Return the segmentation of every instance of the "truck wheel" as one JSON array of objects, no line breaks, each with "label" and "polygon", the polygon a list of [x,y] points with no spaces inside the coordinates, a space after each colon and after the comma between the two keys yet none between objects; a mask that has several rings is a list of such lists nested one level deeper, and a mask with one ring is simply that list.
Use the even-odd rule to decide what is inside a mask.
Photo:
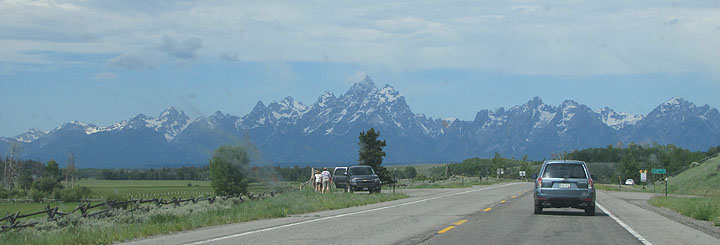
[{"label": "truck wheel", "polygon": [[534,207],[534,214],[542,214],[542,208],[543,210],[542,206],[536,205]]}]

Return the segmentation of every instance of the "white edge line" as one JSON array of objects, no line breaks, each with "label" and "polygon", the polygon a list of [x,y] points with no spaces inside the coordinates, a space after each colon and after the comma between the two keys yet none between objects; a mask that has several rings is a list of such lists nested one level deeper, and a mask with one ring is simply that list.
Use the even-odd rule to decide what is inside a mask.
[{"label": "white edge line", "polygon": [[350,213],[342,214],[316,219],[287,224],[279,226],[272,227],[251,231],[236,234],[205,240],[195,242],[186,244],[195,245],[215,242],[223,240],[252,234],[262,232],[283,228],[305,224],[329,219],[338,218],[346,216],[376,211],[391,208],[413,204],[432,200],[442,198],[464,194],[479,191],[501,187],[517,184],[518,183],[512,183],[478,189],[460,192],[446,195],[423,199],[405,203],[382,207]]},{"label": "white edge line", "polygon": [[630,233],[641,242],[646,245],[653,245],[641,235],[635,231],[629,226],[622,221],[614,215],[608,210],[598,203],[596,203],[597,208],[598,207],[626,230]]}]

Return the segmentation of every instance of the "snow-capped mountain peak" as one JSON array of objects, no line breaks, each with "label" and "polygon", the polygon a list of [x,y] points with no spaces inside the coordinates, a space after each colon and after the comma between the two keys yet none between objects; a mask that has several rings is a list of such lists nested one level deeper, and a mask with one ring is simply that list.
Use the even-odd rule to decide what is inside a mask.
[{"label": "snow-capped mountain peak", "polygon": [[25,132],[14,137],[13,138],[18,141],[28,143],[32,142],[45,135],[49,133],[48,132],[40,130],[36,128],[32,128],[25,131]]},{"label": "snow-capped mountain peak", "polygon": [[706,105],[698,107],[680,98],[672,98],[659,106],[645,117],[603,108],[593,111],[587,106],[571,100],[565,100],[559,105],[546,105],[538,96],[523,104],[508,109],[480,110],[473,121],[465,121],[452,117],[434,119],[412,112],[401,93],[388,84],[378,89],[369,76],[338,97],[331,92],[322,93],[309,107],[289,96],[266,106],[261,100],[243,118],[219,112],[191,120],[183,112],[170,107],[155,118],[140,114],[130,119],[104,127],[74,121],[66,124],[35,141],[19,135],[17,139],[0,138],[0,143],[17,142],[28,144],[28,156],[44,160],[65,158],[68,145],[77,146],[79,156],[89,157],[81,160],[106,165],[94,167],[133,167],[148,163],[163,164],[204,164],[214,148],[226,144],[235,144],[249,139],[269,161],[280,163],[351,162],[357,159],[357,134],[372,127],[382,132],[381,137],[388,142],[387,162],[458,161],[472,157],[492,157],[496,151],[504,156],[521,156],[525,154],[534,159],[541,159],[555,152],[592,147],[602,147],[619,142],[656,142],[662,144],[674,144],[694,150],[703,150],[720,143],[720,114],[717,109]]},{"label": "snow-capped mountain peak", "polygon": [[381,89],[380,89],[378,93],[381,104],[386,102],[391,103],[402,97],[402,95],[398,92],[391,86],[387,84]]},{"label": "snow-capped mountain peak", "polygon": [[616,130],[622,129],[628,126],[634,125],[644,117],[641,115],[636,115],[626,112],[622,112],[618,113],[611,109],[607,107],[603,107],[595,111],[598,115],[603,123],[608,126]]}]

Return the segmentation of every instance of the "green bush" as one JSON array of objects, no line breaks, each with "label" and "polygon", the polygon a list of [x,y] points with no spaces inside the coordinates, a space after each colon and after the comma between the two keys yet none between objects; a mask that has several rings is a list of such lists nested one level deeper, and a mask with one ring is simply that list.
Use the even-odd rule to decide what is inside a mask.
[{"label": "green bush", "polygon": [[43,198],[44,198],[46,194],[41,191],[37,190],[38,189],[34,189],[30,191],[30,196],[33,201],[38,202]]},{"label": "green bush", "polygon": [[9,197],[9,194],[7,190],[3,188],[0,188],[0,199],[5,199]]},{"label": "green bush", "polygon": [[117,201],[118,202],[126,201],[128,200],[127,196],[124,195],[117,192],[115,192],[108,194],[105,198],[106,201],[113,200]]},{"label": "green bush", "polygon": [[59,182],[55,179],[51,177],[42,177],[37,180],[32,184],[32,188],[46,193],[52,193],[53,190],[59,186]]},{"label": "green bush", "polygon": [[77,187],[73,188],[69,188],[63,189],[59,191],[59,199],[64,202],[77,202],[84,198],[90,196],[91,192],[91,190],[87,187]]}]

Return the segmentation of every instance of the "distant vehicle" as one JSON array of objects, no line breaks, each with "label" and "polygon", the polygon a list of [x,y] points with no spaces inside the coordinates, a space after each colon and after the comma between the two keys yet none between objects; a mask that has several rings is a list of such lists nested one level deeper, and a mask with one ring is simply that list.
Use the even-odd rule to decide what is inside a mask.
[{"label": "distant vehicle", "polygon": [[594,177],[590,175],[589,170],[584,162],[580,161],[564,160],[554,160],[550,161],[545,161],[540,171],[539,176],[535,175],[532,177],[536,177],[534,192],[534,214],[542,214],[543,208],[565,208],[569,207],[573,208],[584,209],[586,215],[591,216],[595,216],[595,205],[596,195],[593,181]]},{"label": "distant vehicle", "polygon": [[625,185],[634,185],[635,183],[633,179],[628,179],[625,181]]},{"label": "distant vehicle", "polygon": [[336,167],[332,175],[332,179],[336,186],[336,188],[340,188],[345,189],[346,187],[347,178],[346,174],[347,170],[347,167]]},{"label": "distant vehicle", "polygon": [[363,165],[357,166],[351,166],[347,168],[345,175],[347,179],[344,183],[346,192],[363,191],[368,191],[371,193],[379,193],[381,190],[381,183],[379,177],[375,174],[373,169],[369,166]]}]

